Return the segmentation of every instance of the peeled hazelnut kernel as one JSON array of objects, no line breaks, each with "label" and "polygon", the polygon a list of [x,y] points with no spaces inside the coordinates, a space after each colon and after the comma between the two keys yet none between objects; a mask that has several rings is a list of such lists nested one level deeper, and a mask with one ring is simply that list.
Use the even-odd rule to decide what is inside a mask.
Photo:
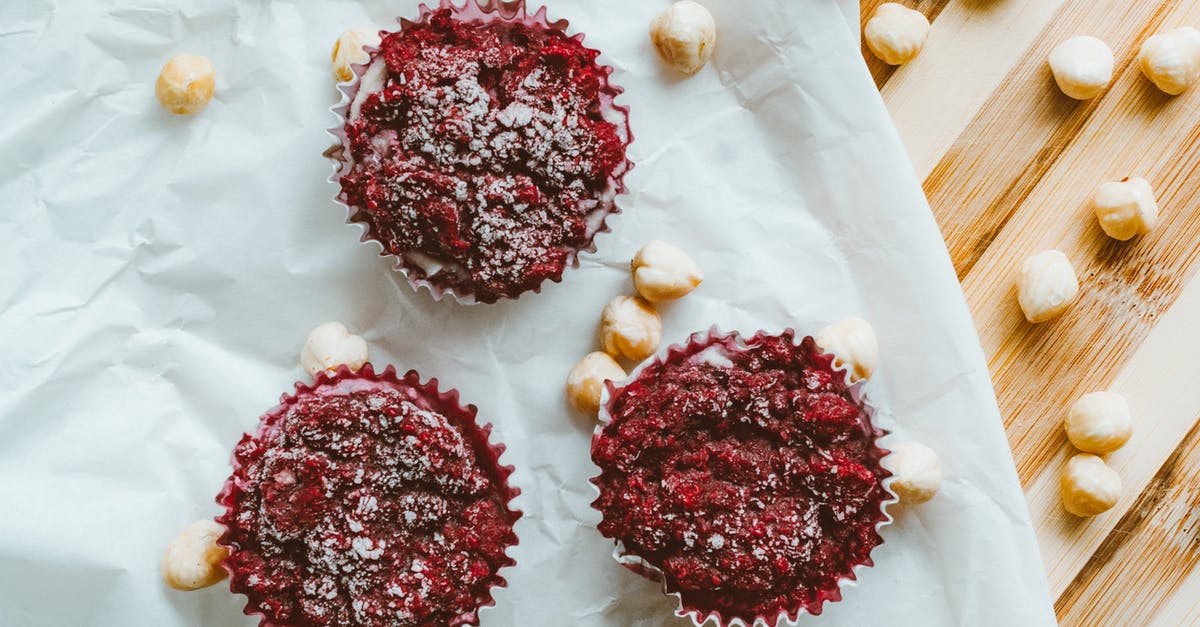
[{"label": "peeled hazelnut kernel", "polygon": [[875,332],[871,324],[859,317],[851,317],[839,321],[825,327],[818,332],[815,338],[818,345],[824,350],[835,355],[834,365],[839,368],[849,369],[852,379],[865,379],[871,377],[878,363],[878,346]]},{"label": "peeled hazelnut kernel", "polygon": [[634,256],[631,263],[634,285],[640,295],[652,304],[677,299],[691,292],[704,280],[697,264],[679,248],[661,241],[653,240],[644,245]]},{"label": "peeled hazelnut kernel", "polygon": [[906,504],[921,504],[933,498],[940,488],[943,477],[937,454],[930,448],[917,442],[903,442],[893,446],[891,454],[886,457],[884,461],[889,471],[893,473],[894,478],[890,484],[891,490]]},{"label": "peeled hazelnut kernel", "polygon": [[360,29],[351,29],[343,32],[334,43],[331,56],[333,75],[338,82],[348,82],[354,78],[354,73],[351,64],[366,64],[370,59],[369,54],[364,50],[365,46],[377,47],[381,41],[378,30]]},{"label": "peeled hazelnut kernel", "polygon": [[1132,434],[1133,420],[1128,402],[1122,395],[1110,392],[1102,391],[1086,394],[1072,405],[1064,426],[1069,441],[1078,449],[1085,452],[1099,454],[1109,453],[1118,449],[1126,443]]},{"label": "peeled hazelnut kernel", "polygon": [[670,65],[682,73],[689,76],[698,72],[709,60],[716,44],[716,24],[710,12],[701,5],[691,0],[680,0],[654,18],[650,26],[650,37],[660,56]]},{"label": "peeled hazelnut kernel", "polygon": [[1057,46],[1049,55],[1048,62],[1056,82],[1062,92],[1073,99],[1084,100],[1095,97],[1111,82],[1114,66],[1114,56],[1108,45],[1100,39],[1089,36],[1077,36],[1068,39]]},{"label": "peeled hazelnut kernel", "polygon": [[212,96],[215,83],[215,75],[213,66],[207,58],[189,54],[180,54],[169,60],[162,69],[156,81],[155,91],[157,99],[164,108],[175,114],[195,114],[205,108]]},{"label": "peeled hazelnut kernel", "polygon": [[890,65],[903,65],[914,59],[923,49],[931,27],[929,21],[923,13],[906,7],[898,3],[890,2],[880,5],[864,27],[864,39],[868,47],[876,57]]},{"label": "peeled hazelnut kernel", "polygon": [[582,413],[592,416],[597,416],[605,381],[622,381],[628,375],[611,356],[603,352],[594,352],[587,355],[570,370],[566,382],[567,396],[574,407]]},{"label": "peeled hazelnut kernel", "polygon": [[168,546],[163,556],[161,568],[165,582],[173,588],[186,591],[196,590],[216,584],[227,576],[227,572],[221,567],[221,562],[228,556],[228,550],[218,545],[217,541],[225,529],[212,520],[201,520],[190,525],[175,539]]},{"label": "peeled hazelnut kernel", "polygon": [[305,370],[314,377],[321,371],[334,371],[341,365],[346,365],[352,370],[359,370],[369,359],[369,349],[364,339],[360,336],[351,334],[345,325],[339,322],[326,322],[313,329],[310,333],[300,355],[300,363]]},{"label": "peeled hazelnut kernel", "polygon": [[1103,183],[1096,191],[1093,197],[1093,205],[1096,217],[1101,227],[1108,236],[1121,241],[1127,241],[1138,235],[1149,233],[1158,223],[1159,211],[1154,192],[1148,181],[1138,176],[1117,181]]},{"label": "peeled hazelnut kernel", "polygon": [[609,302],[603,309],[600,328],[600,338],[602,349],[614,357],[621,356],[634,361],[642,361],[655,353],[661,341],[662,327],[660,316],[650,304],[640,297],[618,296]]},{"label": "peeled hazelnut kernel", "polygon": [[1074,269],[1065,254],[1056,250],[1046,250],[1031,256],[1025,260],[1017,280],[1019,304],[1027,320],[1032,323],[1040,323],[1055,318],[1068,308],[1078,294],[1079,286]]},{"label": "peeled hazelnut kernel", "polygon": [[1099,457],[1084,452],[1073,456],[1064,468],[1061,478],[1061,496],[1064,507],[1068,512],[1077,516],[1095,516],[1113,507],[1120,497],[1122,487],[1119,475]]},{"label": "peeled hazelnut kernel", "polygon": [[1200,31],[1191,27],[1182,27],[1155,35],[1146,40],[1141,47],[1138,60],[1143,75],[1152,82],[1162,91],[1170,95],[1180,95],[1200,79]]}]

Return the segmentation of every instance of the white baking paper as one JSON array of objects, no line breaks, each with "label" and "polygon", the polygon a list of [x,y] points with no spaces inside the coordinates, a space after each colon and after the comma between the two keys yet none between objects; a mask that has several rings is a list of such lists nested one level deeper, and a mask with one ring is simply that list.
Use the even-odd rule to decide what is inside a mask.
[{"label": "white baking paper", "polygon": [[[814,0],[707,0],[721,28],[712,65],[686,81],[660,66],[647,39],[647,25],[666,0],[548,0],[552,18],[568,18],[612,64],[632,111],[634,168],[615,228],[565,281],[512,302],[470,308],[417,293],[345,223],[325,157],[336,94],[329,72],[329,49],[340,30],[356,26],[393,27],[393,17],[418,13],[413,0],[350,2],[5,0],[0,9],[0,363],[6,392],[0,395],[0,626],[241,626],[253,624],[224,584],[192,594],[170,590],[160,582],[159,559],[165,544],[189,522],[218,513],[213,499],[228,474],[231,447],[303,374],[296,357],[311,326],[341,319],[370,340],[374,362],[415,369],[460,390],[496,428],[521,489],[518,562],[482,619],[485,626],[683,625],[657,586],[619,567],[594,527],[589,446],[593,423],[569,410],[561,386],[569,366],[595,347],[597,314],[608,298],[630,291],[627,260],[650,237],[676,242],[698,259],[708,279],[693,295],[663,308],[668,343],[713,325],[749,332],[793,326],[807,333],[848,314],[864,315],[878,328],[882,365],[867,391],[900,437],[923,440],[940,452],[948,480],[933,502],[898,514],[860,583],[808,625],[1043,625],[1054,621],[1034,538],[975,333],[937,228],[859,53],[855,3]],[[154,101],[153,82],[165,59],[183,51],[210,56],[218,74],[216,98],[198,117],[172,117]]]}]

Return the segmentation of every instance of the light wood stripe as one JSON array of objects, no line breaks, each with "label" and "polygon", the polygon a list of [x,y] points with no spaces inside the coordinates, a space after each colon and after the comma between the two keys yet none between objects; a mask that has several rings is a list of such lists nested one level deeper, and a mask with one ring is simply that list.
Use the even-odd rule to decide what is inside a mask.
[{"label": "light wood stripe", "polygon": [[[1140,2],[1064,0],[940,3],[927,49],[914,63],[893,72],[867,59],[929,196],[977,324],[1037,531],[1058,613],[1063,624],[1200,625],[1200,487],[1200,424],[1200,278],[1200,90],[1174,99],[1160,93],[1141,77],[1133,61],[1141,41],[1161,29],[1200,22],[1200,0]],[[1071,451],[1059,426],[1069,404],[1086,391],[1114,388],[1130,397],[1140,422],[1133,440],[1109,459],[1125,481],[1126,493],[1113,511],[1092,519],[1069,517],[1059,503],[1057,477]],[[1036,326],[1025,323],[1014,301],[1013,274],[1024,256],[1054,246],[1073,258],[1084,288],[1076,306],[1059,320]],[[1148,237],[1126,244],[1109,241],[1096,227],[1087,202],[1096,184],[1131,174],[1146,175],[1156,186],[1164,212],[1161,228]],[[1044,61],[1051,48],[1076,33],[1096,35],[1113,46],[1118,65],[1113,86],[1099,99],[1079,104],[1058,93]],[[863,2],[864,13],[880,2]],[[907,2],[923,9],[933,3]]]},{"label": "light wood stripe", "polygon": [[1153,627],[1177,627],[1183,625],[1200,625],[1200,603],[1196,603],[1200,596],[1200,569],[1193,569],[1184,577],[1177,590],[1159,608],[1149,624]]},{"label": "light wood stripe", "polygon": [[954,144],[959,143],[962,134],[980,109],[996,98],[996,89],[1009,75],[1013,68],[1029,62],[1026,52],[1041,31],[1054,17],[1064,0],[1009,0],[1001,1],[973,0],[965,3],[952,3],[938,15],[923,53],[911,63],[896,71],[882,88],[881,92],[920,178],[925,178]]}]

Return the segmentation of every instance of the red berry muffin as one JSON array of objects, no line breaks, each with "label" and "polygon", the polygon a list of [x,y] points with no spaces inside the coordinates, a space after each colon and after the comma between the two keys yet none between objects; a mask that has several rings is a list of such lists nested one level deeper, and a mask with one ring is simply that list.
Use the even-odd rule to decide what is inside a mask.
[{"label": "red berry muffin", "polygon": [[604,515],[598,531],[618,542],[618,560],[641,573],[662,580],[668,593],[680,596],[680,615],[691,615],[698,624],[714,616],[722,626],[735,620],[775,624],[781,615],[793,618],[802,612],[820,614],[823,602],[839,600],[841,580],[854,578],[854,567],[871,564],[870,551],[883,541],[876,529],[888,519],[882,505],[891,498],[881,482],[890,474],[879,463],[885,453],[875,442],[886,433],[871,423],[871,412],[828,355],[820,353],[811,337],[796,344],[792,330],[776,336],[760,333],[747,341],[736,335],[698,334],[685,346],[672,346],[667,355],[648,364],[620,388],[611,388],[592,447],[592,458],[602,471],[593,481],[601,493],[593,505]]},{"label": "red berry muffin", "polygon": [[297,384],[297,392],[264,415],[257,433],[246,435],[233,450],[233,473],[217,500],[228,509],[217,521],[227,528],[219,542],[231,551],[223,564],[231,576],[231,590],[248,595],[246,614],[261,614],[263,625],[298,627],[335,626],[389,627],[478,624],[478,608],[492,603],[490,588],[506,583],[497,571],[514,563],[504,552],[518,541],[512,527],[521,514],[508,507],[517,491],[506,483],[512,470],[497,463],[503,446],[488,444],[490,427],[475,424],[475,407],[459,405],[456,392],[438,393],[436,379],[422,385],[414,371],[399,379],[391,366],[377,376],[369,364],[355,374],[344,365],[335,375],[319,374],[315,385]]},{"label": "red berry muffin", "polygon": [[566,35],[566,22],[547,23],[544,10],[528,16],[523,3],[489,2],[482,7],[473,0],[460,7],[444,0],[437,9],[424,9],[419,19],[386,36],[361,71],[360,81],[345,88],[350,101],[338,110],[346,122],[334,132],[341,140],[338,199],[351,208],[350,220],[366,226],[365,239],[377,240],[415,286],[427,285],[437,298],[448,291],[464,302],[493,302],[539,288],[546,279],[559,281],[567,265],[576,265],[579,251],[593,249],[593,239],[616,208],[613,198],[624,190],[622,178],[631,165],[625,154],[631,138],[626,110],[612,102],[621,90],[608,82],[612,68],[597,64],[598,51],[582,45],[582,35]]}]

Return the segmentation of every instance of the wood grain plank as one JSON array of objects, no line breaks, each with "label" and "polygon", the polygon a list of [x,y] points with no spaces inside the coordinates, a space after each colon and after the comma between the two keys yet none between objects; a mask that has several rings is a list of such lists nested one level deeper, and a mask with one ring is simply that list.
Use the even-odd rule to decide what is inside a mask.
[{"label": "wood grain plank", "polygon": [[[1194,272],[1200,255],[1194,244],[1200,236],[1200,214],[1191,209],[1200,199],[1200,179],[1188,176],[1200,167],[1200,122],[1194,114],[1197,93],[1167,101],[1145,83],[1135,69],[1129,68],[1119,77],[1115,98],[1106,98],[1018,208],[963,282],[988,356],[1001,407],[1010,426],[1022,426],[1011,433],[1020,476],[1030,478],[1062,440],[1055,421],[1041,420],[1043,406],[1064,407],[1080,393],[1102,386],[1111,369],[1095,365],[1121,364],[1126,354],[1136,349],[1159,315],[1170,306]],[[1074,261],[1084,287],[1078,304],[1059,320],[1033,327],[1023,321],[1013,299],[1011,287],[1015,270],[1024,256],[1045,248],[1060,248]],[[1130,243],[1112,242],[1099,231],[1088,207],[1088,197],[1099,182],[1141,172],[1157,184],[1164,211],[1162,227],[1153,234]]]},{"label": "wood grain plank", "polygon": [[[1200,176],[1200,92],[1173,99],[1154,90],[1133,67],[1133,57],[1144,38],[1161,29],[1200,22],[1200,0],[1145,2],[1061,0],[993,2],[982,0],[943,5],[923,55],[895,73],[871,68],[946,236],[983,342],[1037,532],[1062,624],[1200,625],[1200,570],[1197,566],[1197,536],[1200,390],[1195,363],[1200,350],[1200,249]],[[1059,426],[1069,403],[1088,390],[1112,388],[1130,398],[1139,421],[1133,440],[1108,460],[1124,479],[1127,491],[1114,510],[1089,520],[1066,515],[1059,502],[1058,473],[1072,451]],[[1015,303],[1012,276],[1025,255],[1052,246],[1074,258],[1085,290],[1076,306],[1059,320],[1038,327],[1025,323]],[[1126,245],[1110,241],[1096,227],[1087,202],[1097,183],[1135,173],[1150,177],[1158,189],[1165,219],[1157,233]],[[1055,44],[1074,34],[1096,34],[1115,48],[1118,80],[1101,99],[1078,104],[1057,92],[1044,60]],[[879,3],[866,2],[864,17]]]},{"label": "wood grain plank", "polygon": [[[1098,534],[1063,523],[1054,478],[1068,447],[1059,428],[1064,408],[1081,394],[1109,386],[1113,368],[1123,363],[1139,346],[1196,268],[1195,242],[1200,235],[1200,215],[1187,209],[1200,200],[1200,182],[1180,175],[1200,167],[1200,134],[1193,126],[1175,147],[1165,146],[1155,165],[1146,169],[1156,181],[1165,181],[1164,207],[1172,207],[1160,232],[1117,252],[1091,224],[1085,204],[1066,216],[1044,208],[1061,205],[1066,198],[1085,198],[1091,181],[1112,178],[1113,172],[1089,172],[1086,154],[1116,154],[1125,146],[1133,148],[1133,155],[1152,150],[1136,138],[1155,136],[1145,132],[1098,150],[1081,140],[1077,158],[1064,157],[989,250],[964,285],[988,355],[1019,473],[1027,485],[1040,474],[1049,486],[1049,498],[1031,498],[1032,513],[1054,594],[1077,572],[1079,560],[1095,547]],[[1061,247],[1075,260],[1085,287],[1077,306],[1060,320],[1029,329],[1008,293],[993,286],[1010,281],[1014,261],[1042,247]],[[1162,459],[1177,441],[1168,438],[1133,449],[1148,459]],[[1121,468],[1129,493],[1137,495],[1146,485],[1141,478]],[[1123,502],[1107,517],[1119,517],[1130,504]],[[1096,128],[1122,128],[1121,124],[1098,123]]]},{"label": "wood grain plank", "polygon": [[[1055,485],[1057,472],[1069,449],[1059,427],[1064,408],[1082,393],[1107,387],[1115,370],[1130,358],[1196,272],[1199,255],[1195,245],[1200,237],[1200,214],[1193,209],[1200,200],[1200,181],[1191,175],[1200,168],[1200,128],[1196,120],[1194,95],[1171,101],[1157,93],[1130,67],[1120,76],[1114,98],[1104,100],[1018,208],[963,284],[980,331],[1022,481],[1041,483],[1051,497],[1031,498],[1031,507],[1054,593],[1061,592],[1082,566],[1079,561],[1102,543],[1102,535],[1076,523],[1064,523]],[[1075,261],[1085,288],[1078,304],[1064,318],[1033,328],[1022,321],[1011,292],[996,285],[1011,285],[1013,269],[1025,255],[1047,247],[1061,248]],[[1097,182],[1136,172],[1145,173],[1157,183],[1165,211],[1163,229],[1132,245],[1114,243],[1098,232],[1086,201]],[[1135,450],[1148,459],[1162,460],[1178,443],[1178,436],[1144,444]],[[1139,494],[1148,479],[1121,468],[1131,494]],[[1109,517],[1122,515],[1131,504],[1123,501]],[[1165,571],[1181,579],[1186,569]]]}]

